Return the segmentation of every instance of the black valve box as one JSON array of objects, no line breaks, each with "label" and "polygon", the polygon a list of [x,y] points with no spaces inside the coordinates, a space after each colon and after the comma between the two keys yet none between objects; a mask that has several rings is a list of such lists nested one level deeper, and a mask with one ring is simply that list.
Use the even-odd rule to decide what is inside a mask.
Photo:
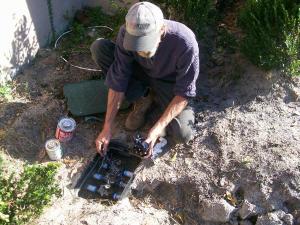
[{"label": "black valve box", "polygon": [[101,157],[98,153],[94,158],[88,165],[85,170],[80,177],[75,187],[78,191],[78,196],[88,199],[104,199],[117,201],[127,197],[130,192],[130,188],[132,184],[136,174],[140,167],[142,159],[130,151],[129,147],[125,144],[121,143],[117,141],[111,141],[108,147],[108,151],[105,157]]}]

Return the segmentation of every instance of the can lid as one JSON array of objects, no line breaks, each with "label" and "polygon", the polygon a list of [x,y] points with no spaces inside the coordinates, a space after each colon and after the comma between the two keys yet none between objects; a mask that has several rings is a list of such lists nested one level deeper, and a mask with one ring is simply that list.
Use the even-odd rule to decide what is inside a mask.
[{"label": "can lid", "polygon": [[55,139],[52,139],[48,140],[45,144],[45,148],[48,150],[52,150],[52,151],[56,149],[56,148],[60,146],[60,144],[59,140]]},{"label": "can lid", "polygon": [[60,120],[58,126],[59,124],[59,126],[63,131],[70,132],[74,130],[76,126],[76,123],[74,119],[70,118],[64,118]]}]

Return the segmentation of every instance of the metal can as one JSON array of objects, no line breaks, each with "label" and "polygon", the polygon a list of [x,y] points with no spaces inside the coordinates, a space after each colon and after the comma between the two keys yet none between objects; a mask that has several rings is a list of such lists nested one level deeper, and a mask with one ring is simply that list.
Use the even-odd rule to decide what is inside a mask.
[{"label": "metal can", "polygon": [[60,160],[62,157],[62,150],[59,140],[55,139],[52,139],[48,140],[45,144],[45,148],[48,155],[51,160]]},{"label": "metal can", "polygon": [[71,140],[74,134],[74,131],[76,127],[76,123],[74,119],[66,117],[61,119],[60,119],[58,123],[56,131],[55,136],[58,140],[62,142],[66,142]]}]

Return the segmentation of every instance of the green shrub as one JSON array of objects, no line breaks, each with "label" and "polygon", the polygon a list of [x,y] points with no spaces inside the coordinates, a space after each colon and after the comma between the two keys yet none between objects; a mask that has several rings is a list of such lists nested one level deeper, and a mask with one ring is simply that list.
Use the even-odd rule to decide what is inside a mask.
[{"label": "green shrub", "polygon": [[238,22],[245,35],[241,45],[241,50],[253,63],[267,70],[274,69],[280,69],[291,75],[300,75],[300,60],[299,56],[300,52],[300,3],[298,3],[294,0],[247,0],[245,6],[239,16]]},{"label": "green shrub", "polygon": [[12,99],[12,85],[9,83],[8,83],[4,85],[0,85],[0,101],[3,100],[1,101],[6,101]]},{"label": "green shrub", "polygon": [[9,176],[5,176],[0,169],[0,224],[23,224],[27,222],[31,219],[41,214],[44,207],[49,204],[53,195],[60,196],[60,190],[55,180],[55,175],[59,165],[55,163],[50,163],[45,166],[37,165],[25,166],[24,171],[19,175],[12,174]]},{"label": "green shrub", "polygon": [[161,4],[165,4],[167,9],[176,11],[175,12],[176,20],[181,20],[181,22],[185,22],[198,36],[202,37],[204,29],[209,23],[214,22],[214,9],[215,9],[214,5],[213,0],[157,0],[153,2],[156,2]]}]

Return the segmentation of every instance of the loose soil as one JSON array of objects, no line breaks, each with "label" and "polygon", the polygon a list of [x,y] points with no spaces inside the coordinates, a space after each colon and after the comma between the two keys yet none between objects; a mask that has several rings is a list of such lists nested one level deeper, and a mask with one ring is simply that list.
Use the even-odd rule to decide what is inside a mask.
[{"label": "loose soil", "polygon": [[[300,84],[300,78],[287,78],[275,71],[269,72],[260,71],[246,60],[238,53],[217,54],[217,57],[210,57],[213,53],[204,45],[200,45],[201,55],[201,72],[198,82],[198,93],[193,104],[196,110],[195,139],[188,145],[177,145],[169,148],[167,152],[153,163],[144,160],[142,171],[138,174],[134,183],[132,195],[127,199],[115,204],[98,200],[88,200],[77,197],[73,188],[81,172],[95,154],[95,139],[102,127],[102,122],[94,121],[86,121],[82,118],[75,118],[78,125],[74,139],[63,146],[65,152],[58,177],[63,193],[63,197],[53,200],[53,206],[48,207],[40,218],[32,223],[41,225],[52,224],[114,224],[122,225],[184,224],[191,225],[195,224],[208,225],[219,224],[205,221],[200,214],[201,203],[208,199],[225,199],[238,209],[245,199],[268,212],[279,210],[292,214],[295,224],[300,218]],[[44,149],[46,139],[53,138],[58,119],[68,113],[62,91],[64,84],[102,77],[100,73],[88,72],[71,67],[60,61],[58,56],[54,50],[42,49],[33,64],[14,80],[14,100],[7,102],[2,101],[0,111],[0,143],[7,160],[18,165],[23,162],[34,162],[45,163],[49,161]],[[133,133],[124,132],[123,126],[128,111],[119,112],[114,137],[130,142]],[[227,224],[239,224],[240,219],[236,214]],[[251,220],[254,225],[257,217]]]}]

